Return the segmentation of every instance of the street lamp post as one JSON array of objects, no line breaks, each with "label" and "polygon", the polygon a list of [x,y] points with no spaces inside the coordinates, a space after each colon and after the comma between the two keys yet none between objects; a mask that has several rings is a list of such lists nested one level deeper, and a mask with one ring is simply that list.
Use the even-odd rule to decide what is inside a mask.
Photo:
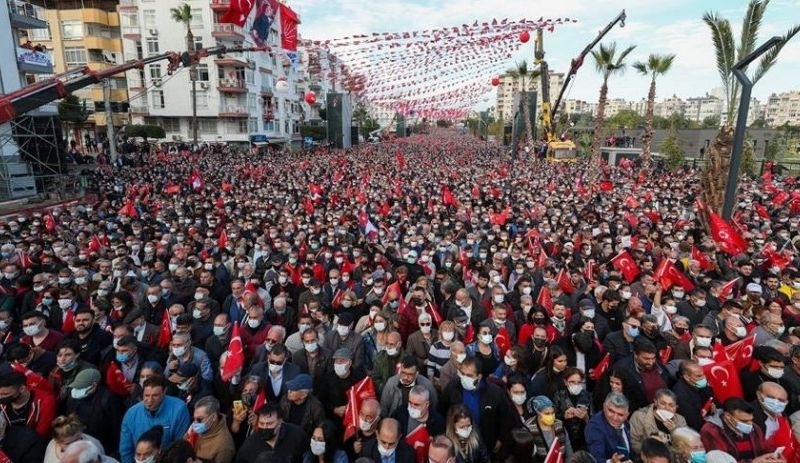
[{"label": "street lamp post", "polygon": [[733,74],[742,86],[733,145],[723,204],[722,216],[726,220],[730,220],[732,216],[737,188],[739,170],[741,166],[743,147],[752,89],[754,83],[745,72],[745,68],[753,61],[773,47],[782,43],[782,37],[774,36],[765,43],[734,65]]}]

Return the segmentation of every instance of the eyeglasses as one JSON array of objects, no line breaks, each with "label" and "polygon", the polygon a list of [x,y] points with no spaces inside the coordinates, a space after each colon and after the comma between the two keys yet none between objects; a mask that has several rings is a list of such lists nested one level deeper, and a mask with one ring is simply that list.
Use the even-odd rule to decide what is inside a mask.
[{"label": "eyeglasses", "polygon": [[430,323],[419,323],[419,326],[432,326],[432,324]]}]

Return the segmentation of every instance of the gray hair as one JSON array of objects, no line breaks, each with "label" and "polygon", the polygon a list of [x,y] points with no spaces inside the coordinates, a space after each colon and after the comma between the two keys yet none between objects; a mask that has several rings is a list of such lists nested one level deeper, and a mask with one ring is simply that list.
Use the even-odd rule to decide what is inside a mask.
[{"label": "gray hair", "polygon": [[191,342],[191,338],[190,333],[184,332],[177,332],[173,334],[172,338],[173,340],[178,339],[183,341],[184,342]]},{"label": "gray hair", "polygon": [[286,328],[281,325],[272,325],[269,330],[268,333],[274,332],[279,334],[282,340],[286,340]]},{"label": "gray hair", "polygon": [[430,322],[433,320],[432,319],[431,315],[426,312],[422,312],[418,317],[418,322]]},{"label": "gray hair", "polygon": [[194,408],[206,408],[209,414],[217,414],[220,410],[220,404],[219,400],[212,396],[205,396],[197,401]]},{"label": "gray hair", "polygon": [[619,408],[629,409],[629,402],[627,398],[623,394],[615,392],[610,392],[607,396],[604,402],[604,406],[611,406]]},{"label": "gray hair", "polygon": [[682,446],[687,447],[691,446],[691,442],[696,440],[700,440],[701,438],[699,433],[693,429],[685,426],[684,427],[680,427],[674,430],[671,435],[671,439],[672,445],[676,448]]},{"label": "gray hair", "polygon": [[737,461],[734,457],[727,453],[721,450],[710,450],[706,455],[706,463],[736,463]]},{"label": "gray hair", "polygon": [[430,401],[430,391],[422,385],[416,385],[409,390],[409,395],[413,394],[421,398],[426,401]]},{"label": "gray hair", "polygon": [[655,394],[655,399],[657,400],[660,398],[664,397],[668,397],[672,399],[673,401],[677,401],[677,397],[675,393],[669,389],[665,388],[664,388],[657,390]]},{"label": "gray hair", "polygon": [[84,440],[80,440],[72,443],[66,448],[62,456],[61,461],[65,463],[96,463],[101,461],[102,453],[96,444],[90,441]]}]

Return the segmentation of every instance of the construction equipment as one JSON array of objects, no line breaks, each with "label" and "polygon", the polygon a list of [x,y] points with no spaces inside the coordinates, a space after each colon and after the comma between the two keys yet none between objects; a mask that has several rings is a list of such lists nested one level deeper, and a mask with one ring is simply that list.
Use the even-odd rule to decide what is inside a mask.
[{"label": "construction equipment", "polygon": [[534,56],[535,64],[539,65],[541,81],[542,109],[540,117],[545,135],[545,140],[547,144],[546,159],[554,161],[576,161],[576,146],[566,132],[560,137],[556,137],[556,115],[561,102],[568,87],[588,54],[617,23],[624,28],[626,17],[625,9],[620,14],[598,33],[597,37],[582,50],[578,57],[572,60],[570,67],[555,103],[551,107],[549,85],[549,69],[545,57],[543,42],[543,31],[540,27],[537,31]]},{"label": "construction equipment", "polygon": [[133,69],[141,69],[148,64],[164,60],[168,61],[168,74],[172,74],[179,66],[188,67],[198,62],[202,58],[215,54],[221,58],[225,53],[251,51],[266,51],[267,47],[229,47],[221,46],[208,49],[201,49],[194,52],[184,52],[180,54],[173,51],[139,60],[134,60],[99,71],[92,70],[87,66],[66,71],[51,78],[19,89],[13,92],[0,96],[0,124],[8,122],[16,117],[56,100],[63,98],[72,92],[93,84],[101,83],[105,78]]}]

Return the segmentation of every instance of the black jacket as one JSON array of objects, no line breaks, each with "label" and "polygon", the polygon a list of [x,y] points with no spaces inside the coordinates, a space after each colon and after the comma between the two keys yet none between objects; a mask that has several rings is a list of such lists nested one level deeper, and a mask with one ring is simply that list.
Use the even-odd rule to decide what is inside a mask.
[{"label": "black jacket", "polygon": [[101,329],[98,325],[94,324],[89,335],[85,339],[81,339],[78,333],[74,330],[64,338],[75,340],[78,344],[80,349],[81,359],[86,361],[95,365],[99,365],[102,359],[101,354],[103,350],[112,344],[113,338],[112,334],[106,331]]},{"label": "black jacket", "polygon": [[123,399],[111,393],[104,385],[100,384],[97,389],[91,396],[78,400],[74,399],[70,396],[66,399],[65,408],[67,414],[76,413],[85,427],[85,432],[99,440],[108,453],[118,448],[122,421],[125,411]]},{"label": "black jacket", "polygon": [[[489,448],[493,448],[496,442],[504,439],[505,434],[510,431],[512,421],[515,411],[511,409],[504,391],[495,385],[482,380],[479,390],[480,394],[479,401],[480,413],[479,422],[480,436]],[[455,380],[450,382],[441,395],[439,402],[439,411],[444,417],[453,405],[462,404],[464,390],[460,381]]]},{"label": "black jacket", "polygon": [[[414,450],[403,440],[400,440],[395,450],[395,463],[415,463],[416,459]],[[378,445],[377,440],[368,440],[363,446],[360,456],[372,459],[375,462],[382,462],[381,456],[378,450]]]},{"label": "black jacket", "polygon": [[673,386],[672,391],[677,395],[677,413],[681,415],[686,419],[687,425],[698,432],[705,423],[702,413],[702,409],[712,395],[710,387],[699,389],[689,384],[681,377]]},{"label": "black jacket", "polygon": [[[624,395],[629,399],[630,405],[630,410],[636,410],[650,404],[645,395],[643,380],[636,366],[633,354],[617,363],[614,366],[615,371],[621,372],[624,377],[622,378],[624,387],[623,388]],[[658,369],[666,387],[670,386],[672,379],[667,370],[659,365],[655,366]]]},{"label": "black jacket", "polygon": [[3,440],[0,446],[13,463],[41,463],[44,459],[46,441],[38,437],[35,432],[25,426],[8,426]]},{"label": "black jacket", "polygon": [[633,352],[633,344],[627,341],[621,331],[615,331],[608,334],[603,341],[604,352],[611,354],[611,363],[613,364],[630,356]]},{"label": "black jacket", "polygon": [[[446,423],[442,415],[436,409],[430,409],[428,420],[425,425],[426,428],[430,436],[433,437],[445,433]],[[399,407],[391,417],[399,421],[401,433],[406,437],[412,430],[408,430],[409,415],[407,407]]]},{"label": "black jacket", "polygon": [[250,463],[254,461],[258,455],[265,451],[271,451],[273,459],[268,461],[287,461],[293,463],[301,463],[303,458],[303,454],[308,450],[310,439],[302,429],[295,425],[284,421],[281,423],[275,447],[271,448],[268,445],[262,431],[255,432],[246,439],[239,450],[236,457],[236,463]]}]

